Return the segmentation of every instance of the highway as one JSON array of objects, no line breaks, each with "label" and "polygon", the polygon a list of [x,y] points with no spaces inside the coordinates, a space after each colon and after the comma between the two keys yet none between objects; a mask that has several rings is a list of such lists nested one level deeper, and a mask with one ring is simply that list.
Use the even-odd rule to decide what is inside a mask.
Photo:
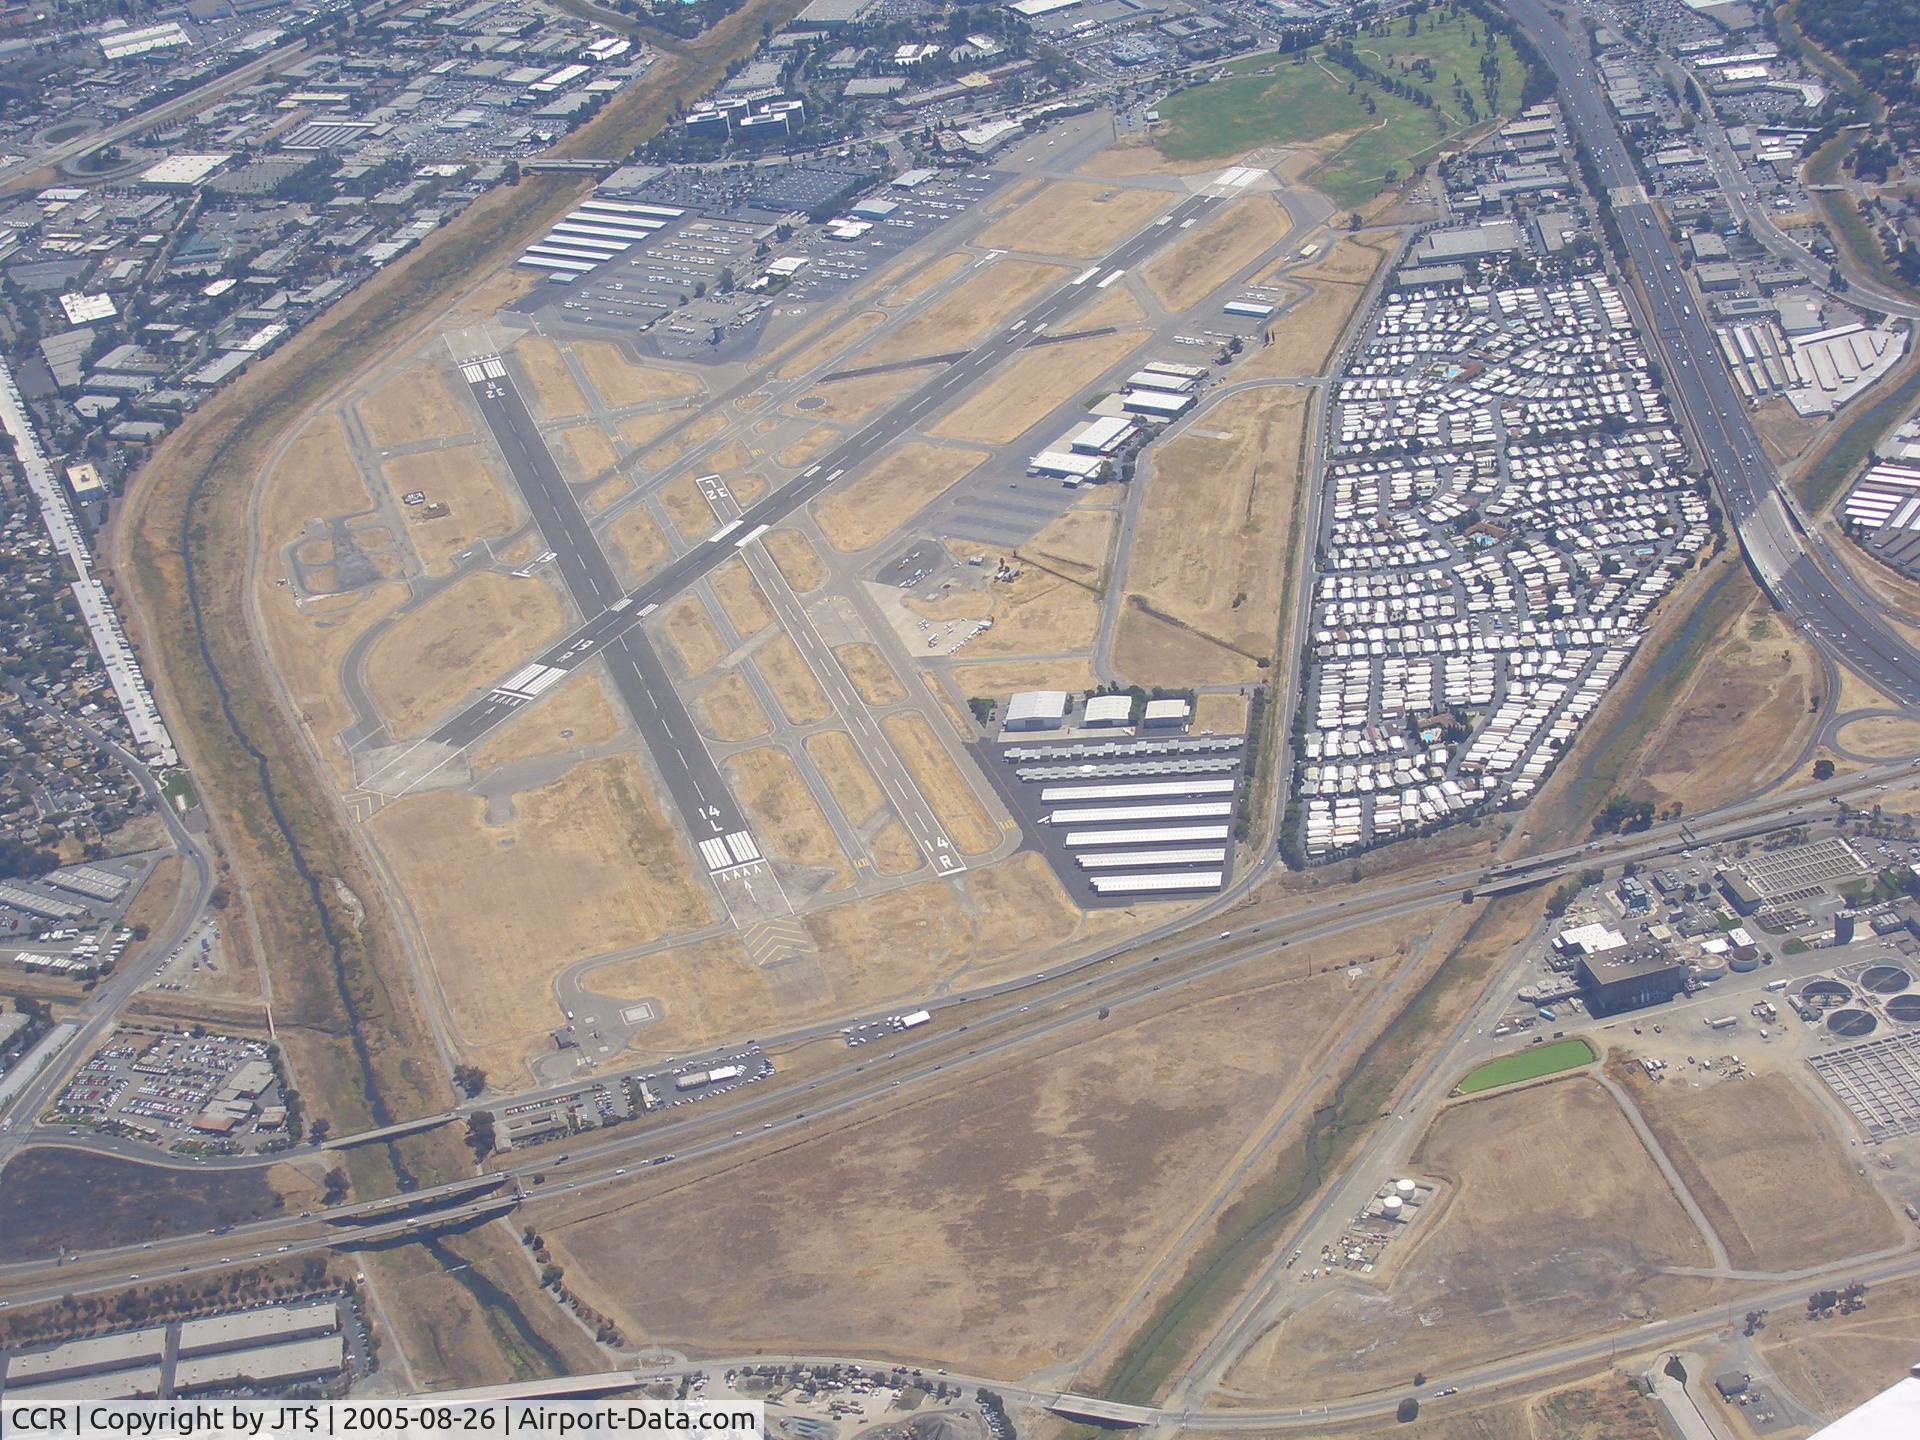
[{"label": "highway", "polygon": [[[1199,930],[1150,954],[1134,943],[1097,953],[1051,973],[928,1004],[936,1023],[894,1043],[892,1054],[788,1086],[777,1079],[744,1089],[735,1104],[693,1106],[666,1117],[544,1147],[493,1174],[519,1185],[529,1199],[614,1183],[642,1166],[710,1159],[781,1133],[802,1132],[831,1116],[852,1114],[915,1084],[949,1084],[955,1072],[994,1066],[1095,1016],[1247,963],[1283,963],[1291,946],[1418,913],[1511,867],[1478,866],[1320,904],[1236,931]],[[491,1215],[504,1201],[498,1194],[469,1198],[486,1177],[467,1177],[405,1196],[333,1208],[315,1216],[275,1216],[212,1238],[199,1233],[87,1252],[83,1258],[37,1259],[0,1267],[2,1303],[111,1291],[135,1280],[203,1274],[253,1257],[318,1250]],[[1566,848],[1524,861],[1527,876],[1543,884],[1591,865],[1637,862],[1814,818],[1839,796],[1865,798],[1892,781],[1914,775],[1914,762],[1902,762],[1650,829]],[[322,1226],[401,1203],[428,1204],[443,1198],[455,1202],[408,1227],[403,1220],[342,1233]],[[838,1036],[838,1026],[820,1025],[764,1041],[768,1052]],[[227,1162],[231,1166],[271,1164],[282,1156]],[[1325,1076],[1308,1077],[1310,1092]]]},{"label": "highway", "polygon": [[1664,358],[1668,388],[1690,424],[1751,566],[1772,599],[1821,651],[1906,707],[1920,705],[1920,656],[1878,616],[1878,609],[1838,557],[1805,523],[1765,455],[1705,321],[1689,292],[1686,273],[1653,204],[1648,200],[1583,47],[1555,22],[1542,0],[1508,0],[1506,9],[1533,41],[1558,80],[1560,102],[1577,137],[1583,142],[1604,185],[1624,243],[1624,261],[1641,281],[1651,336]]},{"label": "highway", "polygon": [[[1192,221],[1198,221],[1224,200],[1220,195],[1202,191],[1129,238],[1090,273],[1061,285],[924,385],[867,424],[791,482],[745,508],[738,519],[670,561],[631,593],[604,601],[598,611],[582,606],[588,619],[532,662],[559,671],[572,670],[619,643],[641,620],[716,568],[751,538],[815,498],[1008,361],[1021,348],[1099,293],[1095,278],[1132,268]],[[421,744],[445,747],[441,765],[501,724],[530,697],[502,685],[476,700]],[[563,514],[540,517],[544,535],[563,563],[584,572],[583,540],[566,529]],[[368,790],[379,790],[383,778],[404,773],[414,785],[420,780],[402,769],[412,748],[363,783]],[[541,456],[522,444],[511,464],[541,465]],[[652,647],[634,653],[636,666],[644,668]],[[690,826],[696,836],[714,835],[711,825]],[[504,420],[508,404],[525,407],[503,397],[498,402]],[[613,597],[612,587],[586,593]],[[653,682],[670,690],[661,671]],[[675,793],[684,817],[689,812]]]}]

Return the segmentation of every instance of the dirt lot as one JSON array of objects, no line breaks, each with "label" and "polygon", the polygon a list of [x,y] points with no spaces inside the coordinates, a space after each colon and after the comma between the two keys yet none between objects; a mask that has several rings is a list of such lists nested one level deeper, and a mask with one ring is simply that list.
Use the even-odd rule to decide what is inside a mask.
[{"label": "dirt lot", "polygon": [[437,360],[423,359],[386,378],[354,405],[372,443],[382,450],[421,441],[467,435],[474,429],[469,416],[454,399]]},{"label": "dirt lot", "polygon": [[1752,793],[1755,788],[1778,777],[1800,752],[1818,720],[1810,711],[1810,698],[1824,686],[1809,646],[1783,624],[1743,572],[1732,582],[1750,597],[1745,610],[1734,613],[1653,735],[1640,762],[1623,778],[1633,793],[1653,798],[1659,807],[1676,801],[1692,814]]},{"label": "dirt lot", "polygon": [[1098,336],[1026,349],[1015,362],[996,371],[986,384],[933,424],[927,432],[938,437],[992,444],[1010,443],[1068,402],[1145,342],[1146,334],[1137,331]]},{"label": "dirt lot", "polygon": [[811,893],[836,891],[851,885],[852,873],[820,808],[808,790],[789,754],[777,746],[762,746],[727,759],[723,764],[733,792],[752,818],[754,832],[766,852],[789,865],[816,873],[801,877],[783,871],[782,878],[790,885],[796,882]]},{"label": "dirt lot", "polygon": [[[1466,1397],[1423,1408],[1413,1432],[1423,1440],[1671,1440],[1659,1407],[1635,1388],[1631,1371],[1645,1371],[1623,1357],[1620,1370],[1537,1394],[1483,1400]],[[1384,1420],[1367,1427],[1333,1427],[1324,1433],[1346,1440],[1384,1440],[1409,1434],[1408,1427],[1396,1420]]]},{"label": "dirt lot", "polygon": [[998,831],[928,724],[920,714],[908,712],[884,717],[882,727],[934,813],[939,817],[956,849],[965,856],[986,853],[998,842]]},{"label": "dirt lot", "polygon": [[636,505],[613,519],[603,532],[605,545],[618,577],[627,588],[633,588],[651,570],[671,558],[673,552],[660,525],[646,509]]},{"label": "dirt lot", "polygon": [[1143,268],[1142,278],[1169,311],[1178,313],[1195,306],[1248,267],[1282,239],[1291,223],[1286,210],[1272,194],[1253,194],[1229,203],[1211,220],[1184,234],[1173,246]]},{"label": "dirt lot", "polygon": [[367,691],[397,741],[420,733],[434,717],[555,640],[564,630],[567,614],[553,588],[543,581],[476,570],[400,618],[371,646],[364,664]]},{"label": "dirt lot", "polygon": [[791,637],[782,632],[756,649],[752,661],[775,694],[776,700],[787,720],[793,725],[808,725],[822,720],[832,713],[830,703],[809,669]]},{"label": "dirt lot", "polygon": [[737,670],[729,670],[705,689],[698,698],[695,709],[702,722],[702,727],[713,739],[725,743],[737,743],[756,739],[770,732],[770,723],[742,673]]},{"label": "dirt lot", "polygon": [[1610,1096],[1592,1080],[1576,1079],[1512,1091],[1443,1110],[1415,1155],[1415,1172],[1442,1177],[1454,1187],[1441,1213],[1419,1220],[1383,1286],[1354,1278],[1325,1289],[1260,1339],[1229,1375],[1229,1384],[1251,1396],[1286,1396],[1289,1404],[1364,1393],[1419,1369],[1433,1374],[1623,1324],[1623,1316],[1673,1313],[1708,1298],[1708,1282],[1658,1275],[1661,1266],[1710,1264],[1708,1250]]},{"label": "dirt lot", "polygon": [[1096,590],[1104,587],[1114,529],[1119,517],[1118,509],[1081,507],[1069,510],[1051,522],[1016,552],[1018,558],[1045,568]]},{"label": "dirt lot", "polygon": [[1183,176],[1211,169],[1214,173],[1218,173],[1217,161],[1212,166],[1170,162],[1164,158],[1150,138],[1140,137],[1121,141],[1099,152],[1077,168],[1080,174],[1117,178],[1131,178],[1145,176]]},{"label": "dirt lot", "polygon": [[474,770],[483,770],[520,760],[558,754],[607,741],[620,732],[625,721],[610,702],[601,667],[598,663],[578,670],[532,704],[521,708],[487,739],[471,758]]},{"label": "dirt lot", "polygon": [[638,364],[620,347],[611,343],[595,341],[574,341],[571,348],[587,374],[589,382],[607,407],[614,409],[651,402],[679,399],[706,394],[706,385],[694,375],[655,364]]},{"label": "dirt lot", "polygon": [[687,595],[670,606],[657,617],[660,631],[665,637],[671,652],[679,661],[686,677],[695,678],[704,675],[715,666],[726,650],[704,606],[697,595]]},{"label": "dirt lot", "polygon": [[769,532],[763,541],[778,568],[790,587],[798,594],[807,594],[825,583],[827,572],[809,539],[799,530],[784,528]]},{"label": "dirt lot", "polygon": [[1126,186],[1109,187],[1087,181],[1056,181],[981,232],[974,242],[983,247],[1085,260],[1107,255],[1123,239],[1171,206],[1176,197],[1173,193]]},{"label": "dirt lot", "polygon": [[845,671],[856,692],[865,703],[876,706],[890,705],[906,699],[908,693],[878,647],[866,642],[856,642],[834,648],[833,654]]},{"label": "dirt lot", "polygon": [[1116,635],[1114,660],[1121,672],[1140,683],[1169,685],[1256,681],[1264,677],[1256,661],[1273,654],[1288,580],[1287,554],[1295,539],[1294,518],[1299,501],[1308,400],[1295,391],[1257,390],[1233,396],[1207,411],[1197,428],[1168,442],[1155,458],[1126,575],[1126,609]]},{"label": "dirt lot", "polygon": [[1904,1279],[1871,1286],[1865,1308],[1852,1315],[1809,1322],[1803,1309],[1781,1308],[1770,1313],[1758,1341],[1763,1358],[1783,1384],[1802,1402],[1833,1420],[1904,1378],[1914,1362],[1914,1337],[1920,1333],[1920,1280]]},{"label": "dirt lot", "polygon": [[[450,573],[455,555],[482,538],[497,538],[512,532],[516,523],[515,510],[497,474],[478,445],[462,445],[448,449],[423,452],[390,460],[383,466],[396,500],[412,491],[425,491],[428,505],[406,508],[407,532],[429,576]],[[445,504],[449,513],[428,519],[423,512],[434,504]]]},{"label": "dirt lot", "polygon": [[1735,1268],[1772,1271],[1809,1268],[1896,1244],[1907,1229],[1854,1168],[1854,1158],[1834,1122],[1785,1076],[1768,1074],[1700,1083],[1673,1072],[1658,1085],[1648,1081],[1639,1067],[1621,1067],[1620,1078],[1724,1244]]},{"label": "dirt lot", "polygon": [[995,698],[1003,704],[1011,694],[1027,689],[1063,689],[1073,692],[1097,688],[1100,683],[1087,661],[1036,660],[956,664],[952,670],[953,677],[968,697]]},{"label": "dirt lot", "polygon": [[544,337],[528,335],[519,339],[510,347],[509,355],[521,368],[532,388],[531,407],[539,418],[554,419],[585,415],[587,406],[555,343]]},{"label": "dirt lot", "polygon": [[593,954],[633,946],[709,922],[708,900],[694,882],[682,840],[666,820],[637,759],[624,755],[579,763],[546,786],[514,796],[510,816],[490,824],[488,800],[455,791],[419,793],[384,808],[369,825],[409,901],[464,1047],[513,1073],[520,1058],[551,1045],[547,1030],[555,1018],[551,980],[563,967]]},{"label": "dirt lot", "polygon": [[[980,1374],[1020,1375],[1074,1357],[1136,1287],[1172,1237],[1220,1181],[1228,1156],[1284,1104],[1311,1061],[1309,1050],[1354,999],[1338,977],[1286,978],[1270,973],[1184,989],[1145,1009],[1067,1029],[1047,1047],[987,1073],[958,1072],[948,1086],[918,1090],[847,1123],[829,1119],[781,1152],[779,1187],[745,1184],[738,1168],[691,1178],[638,1177],[626,1187],[534,1208],[530,1216],[599,1306],[630,1320],[630,1335],[697,1347],[722,1345],[941,1358]],[[959,962],[972,942],[964,912],[936,904],[914,921],[909,897],[950,893],[935,882],[901,892],[874,933],[890,937],[883,953],[919,932]],[[653,1259],[643,1268],[627,1262],[638,1245]],[[897,962],[894,953],[877,954],[880,969]]]},{"label": "dirt lot", "polygon": [[814,515],[829,543],[842,552],[860,551],[880,543],[988,459],[985,451],[908,443],[879,455],[850,480],[813,502]]},{"label": "dirt lot", "polygon": [[775,623],[775,617],[744,561],[736,555],[714,569],[709,582],[721,609],[736,635],[745,640]]},{"label": "dirt lot", "polygon": [[1043,290],[1069,277],[1069,267],[1002,258],[976,270],[934,302],[848,359],[848,368],[858,368],[970,348]]}]

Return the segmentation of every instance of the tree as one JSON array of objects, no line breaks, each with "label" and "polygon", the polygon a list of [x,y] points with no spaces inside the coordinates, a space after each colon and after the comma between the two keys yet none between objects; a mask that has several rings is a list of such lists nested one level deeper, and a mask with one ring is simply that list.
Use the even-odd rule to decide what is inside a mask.
[{"label": "tree", "polygon": [[1835,771],[1835,763],[1830,759],[1823,758],[1816,761],[1813,767],[1813,778],[1817,781],[1824,781],[1833,778]]},{"label": "tree", "polygon": [[473,1151],[476,1161],[484,1161],[496,1148],[495,1120],[491,1112],[486,1110],[478,1110],[469,1117],[467,1128],[467,1142]]},{"label": "tree", "polygon": [[477,1096],[487,1088],[487,1074],[482,1068],[469,1064],[455,1065],[452,1073],[454,1082],[469,1098]]},{"label": "tree", "polygon": [[330,1133],[331,1125],[327,1119],[321,1118],[312,1122],[308,1132],[309,1139],[316,1146],[323,1145]]},{"label": "tree", "polygon": [[1396,1418],[1399,1423],[1410,1423],[1418,1417],[1419,1411],[1419,1403],[1416,1398],[1409,1396],[1400,1401],[1396,1410]]},{"label": "tree", "polygon": [[328,1171],[324,1179],[323,1201],[328,1206],[337,1205],[346,1197],[350,1183],[346,1172],[337,1166]]}]

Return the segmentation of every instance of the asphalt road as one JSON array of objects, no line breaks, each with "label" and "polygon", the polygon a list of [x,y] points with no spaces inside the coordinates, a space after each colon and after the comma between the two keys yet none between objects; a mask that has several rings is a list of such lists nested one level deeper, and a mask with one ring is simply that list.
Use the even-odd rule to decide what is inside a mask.
[{"label": "asphalt road", "polygon": [[1686,274],[1653,205],[1647,200],[1585,50],[1554,21],[1541,0],[1507,0],[1507,10],[1533,40],[1558,80],[1560,101],[1575,134],[1584,142],[1611,201],[1624,243],[1626,261],[1642,282],[1653,337],[1665,360],[1668,386],[1692,427],[1749,561],[1772,599],[1824,653],[1906,706],[1920,705],[1920,656],[1884,622],[1843,563],[1805,527],[1764,452],[1686,282]]},{"label": "asphalt road", "polygon": [[[773,1134],[802,1132],[831,1115],[854,1112],[919,1083],[951,1084],[956,1072],[1000,1063],[1087,1021],[1101,1008],[1118,1009],[1248,962],[1285,963],[1291,946],[1417,913],[1487,874],[1480,868],[1379,888],[1366,897],[1329,902],[1232,932],[1195,934],[1150,954],[1130,943],[1055,971],[931,1004],[936,1023],[896,1042],[893,1055],[793,1084],[748,1087],[734,1105],[689,1107],[672,1118],[540,1148],[498,1173],[536,1199],[615,1182],[645,1165],[712,1158]],[[11,1304],[64,1294],[112,1291],[134,1279],[205,1274],[250,1257],[331,1248],[347,1238],[340,1233],[300,1234],[322,1223],[317,1217],[274,1216],[214,1239],[198,1234],[88,1252],[84,1259],[103,1268],[81,1276],[73,1261],[35,1260],[0,1266],[0,1290]],[[1913,769],[1902,762],[1629,836],[1615,836],[1532,858],[1527,872],[1542,884],[1589,865],[1639,862],[1815,816],[1836,795],[1864,796]],[[480,1217],[500,1206],[498,1194],[476,1200],[463,1195],[485,1180],[470,1177],[403,1197],[413,1202],[453,1201],[412,1228],[399,1220],[369,1229],[396,1237],[411,1229]],[[768,1051],[835,1036],[838,1026],[822,1025],[763,1042]],[[325,1211],[329,1220],[377,1211],[402,1196]],[[942,1013],[967,1004],[976,1007],[961,1030],[941,1021]],[[206,1169],[269,1163],[279,1156],[206,1165]]]},{"label": "asphalt road", "polygon": [[[590,619],[538,657],[536,663],[567,671],[618,645],[644,617],[711,572],[752,536],[803,506],[1003,364],[1022,347],[1097,294],[1099,281],[1116,270],[1129,269],[1171,239],[1188,221],[1198,221],[1224,200],[1220,195],[1204,193],[1182,202],[1167,216],[1132,236],[1086,276],[1063,284],[926,384],[866,425],[795,479],[745,509],[736,523],[683,552],[632,592],[620,596],[609,572],[596,590],[574,591]],[[473,703],[429,738],[451,754],[474,743],[526,702],[496,689]],[[549,546],[558,553],[563,570],[584,571],[583,553],[593,537],[567,530],[563,514],[545,518],[536,512]],[[509,450],[509,464],[540,466],[543,457],[518,444],[519,457]],[[671,692],[656,659],[648,683]],[[644,672],[651,647],[634,660]],[[590,594],[600,606],[596,611],[585,600]],[[710,828],[699,828],[696,835],[714,834]],[[698,745],[689,720],[687,734]],[[537,441],[537,429],[525,432]]]}]

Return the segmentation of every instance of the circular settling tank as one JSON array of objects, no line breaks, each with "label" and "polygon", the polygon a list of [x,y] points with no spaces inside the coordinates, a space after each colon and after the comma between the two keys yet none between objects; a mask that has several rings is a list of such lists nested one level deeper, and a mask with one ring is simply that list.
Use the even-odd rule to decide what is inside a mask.
[{"label": "circular settling tank", "polygon": [[1886,1012],[1891,1019],[1902,1024],[1920,1024],[1920,994],[1907,994],[1894,997],[1886,1002]]},{"label": "circular settling tank", "polygon": [[1886,995],[1894,995],[1908,990],[1912,983],[1910,974],[1902,967],[1891,964],[1878,964],[1870,967],[1860,975],[1860,984],[1865,992]]},{"label": "circular settling tank", "polygon": [[1866,1010],[1851,1007],[1835,1010],[1826,1017],[1827,1028],[1837,1036],[1856,1038],[1871,1034],[1877,1026],[1876,1018]]},{"label": "circular settling tank", "polygon": [[1846,985],[1838,981],[1829,979],[1815,979],[1807,983],[1800,992],[1802,999],[1810,1004],[1823,1007],[1844,1003],[1852,998],[1852,993]]}]

